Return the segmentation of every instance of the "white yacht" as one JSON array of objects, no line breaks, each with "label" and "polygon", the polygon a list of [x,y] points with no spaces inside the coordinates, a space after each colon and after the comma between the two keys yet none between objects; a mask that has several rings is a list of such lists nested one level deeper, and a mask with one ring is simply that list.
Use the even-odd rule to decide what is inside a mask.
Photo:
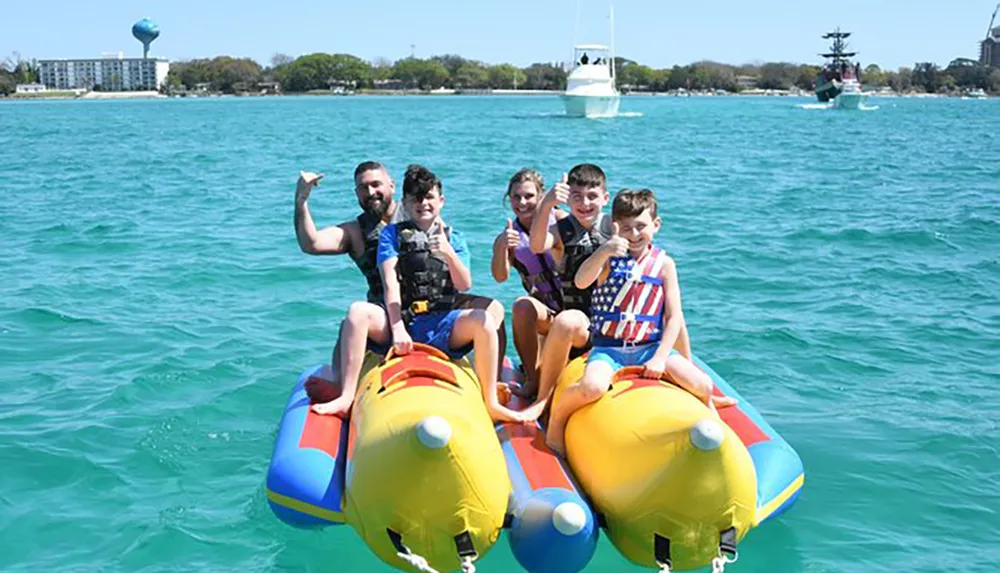
[{"label": "white yacht", "polygon": [[841,90],[834,100],[834,106],[839,109],[851,109],[855,110],[860,109],[866,102],[869,96],[863,90],[861,85],[856,79],[850,78],[846,78],[840,85]]},{"label": "white yacht", "polygon": [[[567,87],[562,96],[567,116],[592,118],[613,117],[618,114],[620,103],[620,95],[616,87],[614,40],[614,14],[612,6],[610,12],[611,46],[596,44],[574,45],[573,68],[567,77]],[[579,3],[576,10],[579,19]]]}]

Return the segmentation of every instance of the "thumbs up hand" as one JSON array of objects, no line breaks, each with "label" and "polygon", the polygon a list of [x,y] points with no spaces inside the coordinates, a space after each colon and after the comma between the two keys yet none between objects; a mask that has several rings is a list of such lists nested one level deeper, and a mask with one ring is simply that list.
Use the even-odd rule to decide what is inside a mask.
[{"label": "thumbs up hand", "polygon": [[443,222],[439,221],[436,224],[436,230],[432,229],[429,234],[428,246],[433,255],[443,260],[450,260],[455,253],[448,239]]},{"label": "thumbs up hand", "polygon": [[602,247],[609,257],[622,257],[627,255],[628,253],[629,242],[624,238],[620,236],[620,229],[618,223],[612,223],[612,229],[613,235]]},{"label": "thumbs up hand", "polygon": [[301,203],[307,201],[314,187],[319,186],[320,182],[324,176],[323,174],[317,174],[312,172],[300,171],[299,178],[297,182],[296,193],[296,200]]},{"label": "thumbs up hand", "polygon": [[520,232],[515,229],[512,221],[509,217],[507,221],[507,226],[504,232],[505,236],[506,245],[509,250],[520,246],[521,238]]},{"label": "thumbs up hand", "polygon": [[560,181],[556,183],[546,195],[543,200],[549,202],[551,208],[560,204],[568,204],[569,194],[570,193],[567,174],[563,173]]}]

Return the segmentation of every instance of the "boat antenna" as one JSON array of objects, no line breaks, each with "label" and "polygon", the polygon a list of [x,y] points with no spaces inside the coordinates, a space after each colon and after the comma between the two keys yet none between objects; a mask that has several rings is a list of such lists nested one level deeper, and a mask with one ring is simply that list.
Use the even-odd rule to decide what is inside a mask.
[{"label": "boat antenna", "polygon": [[614,16],[613,3],[610,7],[611,43],[611,76],[614,86],[616,63],[614,25]]},{"label": "boat antenna", "polygon": [[571,66],[576,64],[576,46],[578,42],[578,32],[580,16],[580,0],[576,0],[576,10],[574,26],[573,33],[573,45],[572,47]]}]

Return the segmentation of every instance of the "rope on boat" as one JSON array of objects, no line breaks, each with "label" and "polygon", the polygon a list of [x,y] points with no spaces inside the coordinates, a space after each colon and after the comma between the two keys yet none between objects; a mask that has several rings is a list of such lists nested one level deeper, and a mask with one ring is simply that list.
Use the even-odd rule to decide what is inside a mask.
[{"label": "rope on boat", "polygon": [[474,557],[470,556],[466,556],[461,558],[461,569],[462,573],[476,573],[476,569],[473,563]]},{"label": "rope on boat", "polygon": [[712,573],[724,573],[726,565],[737,562],[738,555],[731,556],[719,554],[719,556],[713,559],[711,564],[712,568]]},{"label": "rope on boat", "polygon": [[405,562],[422,573],[438,573],[435,569],[430,566],[426,559],[412,552],[409,553],[397,552],[397,556]]}]

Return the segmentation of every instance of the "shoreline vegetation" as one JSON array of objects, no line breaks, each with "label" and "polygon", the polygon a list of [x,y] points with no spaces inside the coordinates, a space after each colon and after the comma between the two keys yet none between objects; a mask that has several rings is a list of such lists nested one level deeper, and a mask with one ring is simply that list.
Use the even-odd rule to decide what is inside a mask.
[{"label": "shoreline vegetation", "polygon": [[[371,62],[349,54],[314,53],[296,58],[277,53],[266,67],[249,58],[220,57],[173,62],[160,96],[201,97],[224,95],[256,96],[261,95],[508,95],[555,94],[565,89],[567,72],[563,63],[536,63],[522,69],[509,64],[492,65],[454,55],[442,55],[424,59],[410,57],[393,62],[381,58]],[[812,96],[820,66],[779,62],[733,65],[706,60],[657,70],[621,56],[615,59],[618,86],[624,95],[775,95]],[[964,96],[978,90],[1000,96],[1000,69],[986,67],[973,60],[958,57],[944,68],[927,61],[893,71],[883,70],[876,64],[868,64],[861,75],[865,90],[877,96]],[[38,81],[38,63],[16,56],[0,64],[0,94],[15,99],[45,99],[60,98],[115,99],[156,96],[155,92],[106,92],[98,85],[88,92],[46,92],[35,94],[13,94],[15,84]]]},{"label": "shoreline vegetation", "polygon": [[[556,90],[455,90],[445,89],[424,91],[418,90],[390,90],[364,89],[355,91],[313,90],[306,92],[259,93],[223,93],[205,92],[170,95],[155,91],[103,92],[46,91],[41,93],[0,95],[0,101],[16,101],[93,100],[98,101],[148,99],[268,98],[336,96],[349,97],[492,96],[496,97],[515,96],[558,96],[563,92]],[[814,98],[814,93],[798,90],[768,90],[752,89],[738,92],[693,91],[647,92],[635,92],[623,93],[622,97],[768,97]],[[967,98],[967,94],[931,94],[916,92],[897,93],[887,90],[869,93],[874,98]]]}]

